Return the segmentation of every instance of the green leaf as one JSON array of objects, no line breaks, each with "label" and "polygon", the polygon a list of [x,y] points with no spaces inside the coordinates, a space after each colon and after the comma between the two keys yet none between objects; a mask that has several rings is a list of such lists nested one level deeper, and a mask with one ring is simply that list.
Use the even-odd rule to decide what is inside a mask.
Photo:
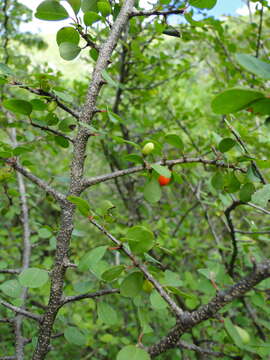
[{"label": "green leaf", "polygon": [[96,265],[103,257],[104,256],[107,249],[107,246],[99,246],[101,247],[97,247],[86,254],[83,257],[79,263],[78,269],[81,271],[83,271],[89,269],[90,265],[92,267]]},{"label": "green leaf", "polygon": [[118,82],[114,80],[113,80],[106,70],[102,70],[102,72],[101,72],[104,79],[108,84],[114,87],[119,88],[124,88],[124,86]]},{"label": "green leaf", "polygon": [[102,276],[101,276],[104,281],[106,281],[110,282],[118,278],[121,274],[125,268],[125,266],[123,265],[119,265],[111,267],[103,273],[102,272]]},{"label": "green leaf", "polygon": [[69,142],[65,137],[61,136],[55,136],[54,139],[56,143],[60,146],[64,148],[68,148],[69,146]]},{"label": "green leaf", "polygon": [[252,202],[259,205],[259,206],[266,207],[268,202],[270,199],[270,184],[266,185],[264,185],[261,189],[256,191],[252,196]]},{"label": "green leaf", "polygon": [[136,296],[142,291],[143,283],[144,280],[142,274],[139,272],[134,272],[126,276],[125,278],[120,285],[120,292],[123,296],[132,298]]},{"label": "green leaf", "polygon": [[153,309],[158,310],[162,310],[166,308],[167,308],[167,302],[161,297],[159,293],[156,290],[152,292],[150,296],[150,302]]},{"label": "green leaf", "polygon": [[150,360],[150,357],[148,353],[144,350],[135,346],[136,345],[128,345],[121,349],[117,356],[116,360]]},{"label": "green leaf", "polygon": [[251,201],[251,197],[254,192],[255,192],[255,188],[253,184],[251,183],[247,183],[242,186],[242,187],[239,194],[240,200],[244,202],[248,202]]},{"label": "green leaf", "polygon": [[107,1],[98,1],[97,3],[97,7],[99,11],[102,15],[104,17],[108,16],[111,12],[111,6],[109,2]]},{"label": "green leaf", "polygon": [[89,11],[84,14],[84,23],[86,26],[90,26],[94,23],[102,19],[102,17],[98,14],[95,12]]},{"label": "green leaf", "polygon": [[82,0],[82,4],[81,6],[82,10],[84,13],[90,11],[96,12],[98,11],[97,6],[97,0]]},{"label": "green leaf", "polygon": [[176,134],[167,134],[165,138],[165,142],[177,148],[182,151],[183,151],[184,147],[184,145],[180,137]]},{"label": "green leaf", "polygon": [[211,9],[216,5],[217,1],[218,0],[190,0],[189,3],[190,5],[200,9]]},{"label": "green leaf", "polygon": [[212,102],[212,109],[215,113],[220,114],[226,114],[233,113],[246,108],[254,101],[265,97],[262,93],[255,91],[247,89],[239,89],[230,89],[223,92],[216,96]]},{"label": "green leaf", "polygon": [[16,113],[29,116],[31,113],[33,108],[31,103],[27,101],[18,99],[9,99],[3,101],[3,106],[8,110],[14,113]]},{"label": "green leaf", "polygon": [[236,177],[234,173],[231,173],[226,176],[226,181],[225,190],[229,193],[233,193],[237,192],[240,188],[241,187],[241,183],[239,181]]},{"label": "green leaf", "polygon": [[250,106],[254,114],[265,115],[270,115],[270,98],[263,98],[251,103]]},{"label": "green leaf", "polygon": [[224,138],[226,139],[222,139],[218,146],[220,152],[224,153],[228,151],[233,148],[236,144],[236,141],[234,139],[228,138]]},{"label": "green leaf", "polygon": [[219,172],[216,172],[211,181],[212,186],[217,190],[223,190],[224,186],[224,177],[222,173],[223,172],[217,171]]},{"label": "green leaf", "polygon": [[46,270],[35,268],[30,268],[23,270],[20,274],[18,278],[21,285],[25,287],[35,288],[42,287],[49,279],[48,273]]},{"label": "green leaf", "polygon": [[164,274],[164,278],[163,283],[165,285],[178,287],[183,285],[183,283],[180,279],[179,274],[176,273],[169,270],[166,270]]},{"label": "green leaf", "polygon": [[47,109],[47,104],[45,103],[41,100],[37,99],[32,99],[30,102],[32,106],[32,110],[39,111],[43,111]]},{"label": "green leaf", "polygon": [[20,284],[17,280],[10,280],[6,281],[0,285],[0,290],[8,296],[15,298],[19,298],[21,294],[22,290],[22,286]]},{"label": "green leaf", "polygon": [[241,66],[252,73],[266,80],[270,80],[270,64],[260,60],[257,58],[251,55],[247,54],[236,54],[236,59]]},{"label": "green leaf", "polygon": [[63,6],[57,1],[53,0],[45,0],[37,7],[35,15],[36,18],[43,20],[55,21],[60,20],[67,19],[69,16],[67,12]]},{"label": "green leaf", "polygon": [[72,344],[74,344],[80,346],[84,346],[86,343],[87,339],[85,335],[76,327],[72,326],[68,326],[64,331],[64,336],[67,341]]},{"label": "green leaf", "polygon": [[78,14],[79,11],[81,6],[81,0],[66,0],[71,6],[75,14]]},{"label": "green leaf", "polygon": [[224,321],[224,325],[227,332],[232,339],[236,346],[240,348],[243,348],[243,343],[239,334],[235,327],[229,318],[225,318]]},{"label": "green leaf", "polygon": [[123,121],[120,116],[109,110],[108,109],[107,107],[107,114],[109,118],[112,122],[116,124],[117,123],[123,123]]},{"label": "green leaf", "polygon": [[45,228],[40,228],[38,231],[38,236],[45,239],[50,238],[52,235],[51,231],[49,229]]},{"label": "green leaf", "polygon": [[91,57],[94,61],[97,61],[99,54],[99,52],[94,48],[92,48],[89,52],[89,53]]},{"label": "green leaf", "polygon": [[90,214],[90,207],[87,201],[81,198],[76,196],[71,195],[67,197],[67,200],[76,205],[81,214],[85,216],[89,216]]},{"label": "green leaf", "polygon": [[57,32],[56,39],[58,45],[65,42],[70,43],[74,43],[72,44],[78,45],[80,40],[80,36],[78,32],[72,27],[63,27]]},{"label": "green leaf", "polygon": [[92,281],[81,281],[79,282],[74,284],[73,287],[75,292],[78,293],[86,293],[94,290],[93,287],[94,286]]},{"label": "green leaf", "polygon": [[11,75],[15,75],[14,71],[8,66],[6,64],[2,63],[0,63],[0,73],[7,76]]},{"label": "green leaf", "polygon": [[156,171],[158,174],[163,176],[167,178],[170,178],[171,176],[171,172],[167,167],[159,165],[160,164],[151,164],[152,169]]},{"label": "green leaf", "polygon": [[108,304],[104,302],[99,302],[97,305],[97,311],[99,319],[104,323],[108,325],[113,325],[117,323],[118,321],[118,319],[116,311]]},{"label": "green leaf", "polygon": [[151,231],[146,228],[142,226],[134,226],[129,229],[126,235],[130,247],[132,252],[136,254],[141,254],[145,252],[148,252],[154,245],[154,235]]},{"label": "green leaf", "polygon": [[64,60],[69,61],[70,61],[76,58],[80,52],[81,50],[81,48],[77,45],[73,43],[69,42],[62,42],[61,44],[60,42],[59,49],[60,55]]},{"label": "green leaf", "polygon": [[148,202],[153,203],[158,202],[160,199],[162,194],[161,189],[158,182],[156,178],[152,178],[145,186],[144,191],[144,197]]}]

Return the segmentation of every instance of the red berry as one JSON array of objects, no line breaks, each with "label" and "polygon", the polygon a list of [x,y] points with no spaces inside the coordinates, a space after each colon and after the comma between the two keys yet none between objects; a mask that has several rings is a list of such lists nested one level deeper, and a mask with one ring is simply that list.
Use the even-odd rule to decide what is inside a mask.
[{"label": "red berry", "polygon": [[160,185],[161,186],[165,186],[170,183],[171,179],[172,178],[163,177],[165,176],[160,175],[158,179],[158,181]]}]

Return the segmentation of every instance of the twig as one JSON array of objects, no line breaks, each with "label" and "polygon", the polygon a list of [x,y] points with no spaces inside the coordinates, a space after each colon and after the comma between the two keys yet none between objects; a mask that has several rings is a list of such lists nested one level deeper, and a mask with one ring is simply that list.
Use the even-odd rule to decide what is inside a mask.
[{"label": "twig", "polygon": [[[155,163],[156,164],[172,167],[179,164],[192,163],[200,163],[213,166],[225,168],[230,168],[244,173],[247,171],[232,164],[227,164],[224,162],[217,159],[213,160],[208,160],[201,157],[193,158],[184,157],[179,159],[173,160],[162,160]],[[88,179],[83,180],[83,190],[90,186],[103,182],[122,176],[124,176],[135,173],[145,170],[145,165],[135,167],[117,171],[108,174],[102,175]]]},{"label": "twig", "polygon": [[268,231],[248,231],[236,230],[235,228],[235,232],[237,233],[244,234],[251,234],[249,235],[256,234],[270,234],[270,230]]},{"label": "twig", "polygon": [[207,355],[217,357],[229,357],[233,359],[236,357],[232,356],[231,356],[222,352],[218,352],[214,351],[204,348],[197,346],[198,345],[188,343],[184,341],[180,340],[177,344],[178,347],[192,351],[202,355]]},{"label": "twig", "polygon": [[51,186],[43,180],[38,177],[30,172],[30,171],[19,164],[18,163],[15,158],[11,158],[9,159],[4,159],[8,165],[9,165],[34,183],[39,187],[44,190],[51,195],[58,201],[62,203],[63,202],[65,201],[65,195],[56,190]]},{"label": "twig", "polygon": [[19,269],[0,269],[0,273],[7,274],[18,274],[22,271]]},{"label": "twig", "polygon": [[141,16],[148,16],[157,15],[166,16],[174,14],[175,15],[179,14],[183,15],[185,12],[186,8],[182,9],[173,9],[165,11],[154,10],[144,11],[133,11],[130,15],[130,17]]},{"label": "twig", "polygon": [[33,88],[22,83],[18,81],[14,81],[11,83],[8,84],[10,85],[19,86],[19,87],[24,89],[32,93],[40,96],[44,96],[49,98],[55,101],[60,108],[74,117],[74,118],[79,119],[79,114],[74,111],[74,110],[70,108],[61,101],[58,96],[53,93],[43,90],[39,88]]},{"label": "twig", "polygon": [[11,304],[5,301],[0,299],[0,304],[9,309],[13,311],[18,314],[20,314],[24,316],[32,319],[36,321],[41,322],[43,318],[42,316],[35,314],[19,307],[14,306]]},{"label": "twig", "polygon": [[134,266],[141,270],[147,280],[151,282],[154,287],[160,295],[168,304],[170,308],[175,314],[178,318],[182,315],[183,315],[183,311],[166,292],[161,285],[152,275],[146,268],[143,264],[141,264],[137,258],[133,255],[131,251],[127,248],[125,246],[122,242],[118,240],[112,235],[103,227],[100,225],[93,219],[89,217],[89,221],[95,226],[104,234],[124,252],[131,260],[132,261]]},{"label": "twig", "polygon": [[174,238],[177,233],[182,224],[189,213],[197,207],[197,206],[201,203],[197,202],[196,203],[191,206],[191,207],[186,210],[186,211],[179,220],[172,234],[172,238],[173,236]]},{"label": "twig", "polygon": [[235,230],[231,216],[231,213],[234,209],[243,204],[241,201],[234,201],[225,211],[224,213],[229,227],[232,243],[233,251],[231,259],[229,265],[228,272],[231,277],[235,276],[234,275],[234,270],[235,262],[237,258],[238,253],[238,249],[237,242],[235,234]]},{"label": "twig", "polygon": [[261,3],[260,17],[258,30],[257,39],[256,52],[255,57],[258,58],[259,56],[261,41],[262,34],[263,20],[264,11],[264,7]]},{"label": "twig", "polygon": [[64,138],[73,143],[75,141],[72,138],[67,135],[64,134],[56,130],[52,129],[51,128],[46,126],[42,126],[38,124],[34,123],[31,119],[31,125],[34,127],[38,128],[47,132],[50,132],[54,134],[55,135],[60,136]]},{"label": "twig", "polygon": [[89,293],[73,296],[68,296],[63,298],[61,302],[61,306],[71,302],[75,302],[84,299],[89,299],[99,297],[106,295],[118,293],[120,292],[119,289],[104,289],[106,290],[101,290],[94,293]]}]

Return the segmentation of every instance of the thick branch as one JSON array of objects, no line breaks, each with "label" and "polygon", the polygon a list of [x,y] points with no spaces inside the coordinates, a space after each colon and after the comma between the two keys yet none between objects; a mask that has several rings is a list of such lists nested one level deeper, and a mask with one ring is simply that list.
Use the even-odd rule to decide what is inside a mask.
[{"label": "thick branch", "polygon": [[[227,164],[217,159],[213,160],[208,160],[200,157],[196,158],[189,158],[183,157],[183,158],[172,160],[159,161],[154,164],[157,164],[172,167],[179,164],[194,163],[200,163],[213,166],[225,168],[229,168],[245,173],[245,170],[236,166],[232,164]],[[122,170],[116,171],[112,173],[102,175],[88,179],[85,179],[83,183],[83,189],[99,183],[107,181],[115,178],[128,175],[142,171],[146,170],[146,166],[144,165],[134,167]]]},{"label": "thick branch", "polygon": [[262,263],[256,265],[251,273],[235,284],[224,291],[218,292],[216,296],[207,304],[201,306],[196,310],[191,313],[187,312],[173,329],[157,343],[151,346],[148,350],[149,354],[153,357],[155,357],[171,348],[176,347],[180,336],[198,324],[213,317],[217,312],[225,306],[254,288],[258,284],[262,281],[270,277],[270,259]]}]

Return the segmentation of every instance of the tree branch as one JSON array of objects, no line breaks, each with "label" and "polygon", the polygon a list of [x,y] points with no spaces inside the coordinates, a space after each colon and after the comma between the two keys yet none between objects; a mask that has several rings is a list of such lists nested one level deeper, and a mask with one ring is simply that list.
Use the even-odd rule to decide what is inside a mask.
[{"label": "tree branch", "polygon": [[101,290],[94,293],[89,293],[73,296],[68,296],[63,298],[61,302],[61,306],[71,302],[75,302],[84,299],[89,299],[99,297],[106,295],[118,293],[120,292],[119,289],[104,289],[106,290]]},{"label": "tree branch", "polygon": [[[230,168],[244,173],[247,171],[232,164],[227,164],[217,159],[213,160],[208,160],[200,157],[196,158],[188,158],[184,157],[179,159],[173,160],[162,160],[155,163],[160,165],[172,167],[179,164],[194,163],[200,163],[213,166],[225,168]],[[135,167],[122,170],[116,171],[112,173],[102,175],[87,179],[84,179],[83,184],[83,191],[88,187],[92,186],[96,184],[110,180],[119,177],[124,176],[143,171],[147,169],[145,165]]]},{"label": "tree branch", "polygon": [[158,15],[164,16],[181,14],[182,16],[185,12],[186,8],[182,8],[184,9],[172,9],[165,11],[154,10],[144,11],[133,11],[130,15],[130,17],[141,16],[147,16]]},{"label": "tree branch", "polygon": [[49,98],[55,101],[60,108],[71,115],[78,120],[79,118],[79,114],[77,113],[72,109],[71,109],[60,100],[58,96],[57,96],[53,93],[46,91],[43,90],[39,88],[33,88],[26,85],[18,81],[14,81],[11,83],[8,84],[10,85],[19,86],[19,87],[24,89],[32,93],[40,96],[44,96]]},{"label": "tree branch", "polygon": [[7,159],[4,159],[7,164],[30,180],[34,183],[39,187],[44,190],[49,194],[53,196],[56,200],[62,203],[65,201],[65,195],[56,190],[43,180],[33,174],[28,170],[19,164],[18,163],[15,158],[11,158]]},{"label": "tree branch", "polygon": [[89,216],[89,221],[95,226],[113,242],[120,249],[130,258],[134,266],[141,270],[147,280],[151,282],[154,287],[163,299],[167,302],[169,306],[172,311],[176,316],[178,318],[183,315],[183,311],[174,301],[163,288],[161,284],[156,280],[143,264],[141,264],[137,258],[133,255],[131,251],[127,248],[125,246],[122,242],[118,240],[112,235],[103,227],[96,222],[95,220],[90,217]]},{"label": "tree branch", "polygon": [[66,139],[72,143],[75,141],[70,137],[69,136],[62,133],[56,130],[52,129],[51,128],[46,126],[42,126],[38,124],[34,123],[31,119],[31,124],[32,126],[40,129],[44,131],[53,133],[55,135],[60,136]]},{"label": "tree branch", "polygon": [[176,347],[180,336],[198,324],[213,317],[217,312],[225,306],[254,288],[258,284],[262,281],[270,277],[270,260],[257,264],[249,274],[238,282],[227,289],[227,290],[219,292],[217,294],[208,304],[200,306],[198,309],[192,312],[185,312],[185,313],[175,327],[171,329],[167,335],[162,338],[159,342],[149,347],[148,352],[153,358],[166,351],[169,349]]},{"label": "tree branch", "polygon": [[180,341],[177,343],[177,347],[178,347],[192,351],[202,355],[207,355],[217,357],[229,357],[233,359],[236,357],[232,356],[231,356],[222,352],[218,352],[203,348],[200,347],[194,344],[190,344],[184,341]]},{"label": "tree branch", "polygon": [[24,316],[32,319],[38,322],[41,322],[43,318],[42,316],[32,313],[19,307],[14,306],[11,304],[5,301],[0,299],[0,304],[9,309],[13,311],[18,314],[20,314]]}]

